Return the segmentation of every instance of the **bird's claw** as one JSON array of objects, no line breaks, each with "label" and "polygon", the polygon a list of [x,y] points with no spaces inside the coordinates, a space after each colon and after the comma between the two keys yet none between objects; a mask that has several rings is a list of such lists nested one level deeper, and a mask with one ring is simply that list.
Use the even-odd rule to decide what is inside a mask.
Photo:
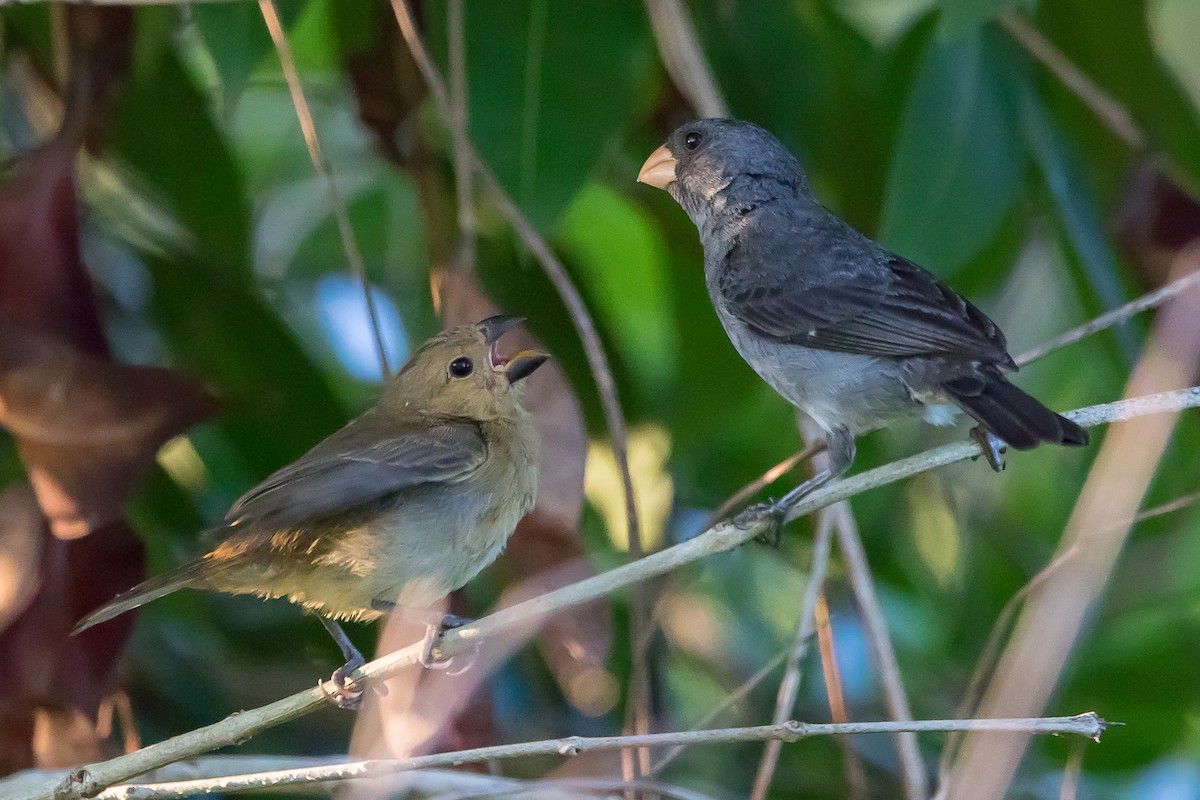
[{"label": "bird's claw", "polygon": [[[437,624],[428,626],[423,640],[422,651],[418,659],[419,663],[428,670],[445,670],[448,676],[455,676],[463,674],[473,666],[478,656],[478,644],[469,652],[443,659],[435,657],[434,652],[440,645],[445,631],[471,624],[472,620],[447,613]],[[461,657],[462,661],[456,667],[456,659]]]},{"label": "bird's claw", "polygon": [[768,524],[768,528],[754,538],[755,540],[777,549],[781,544],[785,513],[787,509],[782,504],[772,500],[768,502],[751,505],[733,517],[731,521],[734,526],[742,530],[748,530],[766,517]]},{"label": "bird's claw", "polygon": [[[1003,455],[1007,450],[1007,445],[988,431],[980,424],[970,430],[970,437],[979,445],[982,455],[994,472],[1002,472],[1005,468]],[[972,460],[976,459],[980,456],[975,456]]]},{"label": "bird's claw", "polygon": [[329,701],[339,708],[347,710],[356,710],[361,706],[363,691],[353,677],[353,673],[365,663],[360,659],[356,664],[353,659],[334,671],[329,681],[334,687],[332,692],[326,687],[326,683],[322,681],[318,684],[322,692]]}]

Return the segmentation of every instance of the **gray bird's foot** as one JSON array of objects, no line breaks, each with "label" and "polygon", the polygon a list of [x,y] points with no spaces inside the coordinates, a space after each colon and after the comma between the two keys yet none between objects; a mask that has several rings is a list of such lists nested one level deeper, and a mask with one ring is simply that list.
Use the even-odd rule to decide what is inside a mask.
[{"label": "gray bird's foot", "polygon": [[753,539],[776,549],[780,546],[787,508],[783,503],[772,500],[765,503],[755,504],[747,507],[732,518],[731,523],[736,527],[742,530],[747,530],[756,525],[763,520],[767,519],[767,528]]},{"label": "gray bird's foot", "polygon": [[468,653],[461,654],[461,666],[455,666],[457,656],[445,659],[435,658],[434,651],[440,646],[444,633],[449,630],[470,624],[473,620],[446,613],[437,624],[428,626],[423,641],[422,652],[418,659],[419,663],[427,669],[447,670],[447,675],[456,676],[468,671],[475,663],[478,653],[477,645]]},{"label": "gray bird's foot", "polygon": [[1005,468],[1003,455],[1007,450],[1007,445],[985,429],[982,425],[978,425],[970,430],[970,436],[981,448],[981,454],[995,472],[1002,472]]}]

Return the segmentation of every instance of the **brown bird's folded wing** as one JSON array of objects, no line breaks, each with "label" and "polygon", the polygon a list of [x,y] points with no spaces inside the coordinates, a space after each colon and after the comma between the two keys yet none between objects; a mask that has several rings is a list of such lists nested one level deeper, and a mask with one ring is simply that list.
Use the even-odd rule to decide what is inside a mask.
[{"label": "brown bird's folded wing", "polygon": [[[895,255],[885,263],[886,274],[857,269],[771,270],[723,269],[717,281],[728,310],[760,335],[777,341],[841,352],[890,357],[944,357],[995,364],[1003,369],[1015,369],[1002,332],[985,314],[924,269]],[[739,253],[736,245],[727,258],[727,263],[750,257],[753,263],[784,263],[799,256],[795,253]]]},{"label": "brown bird's folded wing", "polygon": [[299,524],[375,501],[399,490],[427,483],[454,483],[469,477],[487,457],[487,445],[478,424],[470,421],[456,421],[398,433],[381,440],[367,433],[380,422],[369,411],[315,447],[306,455],[273,474],[240,498],[225,517],[230,524],[262,524],[279,527]]}]

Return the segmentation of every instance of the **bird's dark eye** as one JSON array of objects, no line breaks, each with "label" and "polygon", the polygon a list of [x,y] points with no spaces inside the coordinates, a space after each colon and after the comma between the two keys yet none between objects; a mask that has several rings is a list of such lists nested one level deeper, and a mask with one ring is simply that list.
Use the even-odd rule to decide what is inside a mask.
[{"label": "bird's dark eye", "polygon": [[473,371],[473,362],[468,357],[460,357],[455,359],[450,363],[449,368],[450,374],[456,378],[464,378],[470,375]]},{"label": "bird's dark eye", "polygon": [[696,150],[699,147],[703,140],[703,136],[697,131],[688,131],[684,137],[684,143],[687,150],[692,151]]}]

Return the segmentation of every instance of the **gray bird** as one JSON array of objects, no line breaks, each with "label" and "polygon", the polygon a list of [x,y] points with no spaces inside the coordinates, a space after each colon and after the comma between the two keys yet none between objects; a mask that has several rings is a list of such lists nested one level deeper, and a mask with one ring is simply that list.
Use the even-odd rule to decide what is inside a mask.
[{"label": "gray bird", "polygon": [[[379,402],[291,464],[280,469],[238,500],[226,516],[225,540],[205,556],[134,587],[80,621],[76,633],[179,589],[195,588],[270,598],[284,597],[319,616],[348,660],[334,675],[338,705],[356,705],[357,693],[346,689],[350,673],[364,662],[336,620],[373,620],[392,608],[422,609],[466,583],[499,555],[520,519],[534,506],[538,444],[533,420],[521,405],[519,381],[531,374],[550,356],[538,350],[523,350],[507,358],[500,355],[496,341],[522,318],[498,316],[443,332],[426,342],[385,387]],[[462,620],[448,617],[428,633],[422,663],[431,667],[431,651],[442,629]]]},{"label": "gray bird", "polygon": [[826,433],[831,465],[769,508],[776,513],[852,466],[856,437],[918,412],[933,424],[950,424],[955,404],[980,423],[974,433],[994,469],[1002,468],[998,445],[983,434],[989,432],[1019,451],[1043,444],[1086,445],[1087,432],[1010,383],[1003,373],[1017,370],[999,327],[972,304],[926,270],[878,245],[822,206],[811,193],[801,165],[770,133],[755,125],[737,120],[705,119],[682,125],[644,163],[637,180],[668,191],[697,226],[703,247],[706,285],[718,316],[739,354],[782,396],[813,419]]}]

